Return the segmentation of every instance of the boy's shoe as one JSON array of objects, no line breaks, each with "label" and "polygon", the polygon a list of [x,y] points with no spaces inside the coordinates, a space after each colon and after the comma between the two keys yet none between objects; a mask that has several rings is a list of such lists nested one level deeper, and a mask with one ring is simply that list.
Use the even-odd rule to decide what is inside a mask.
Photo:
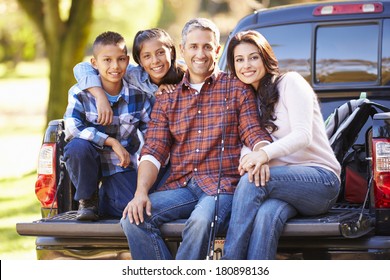
[{"label": "boy's shoe", "polygon": [[83,199],[79,200],[79,207],[77,212],[76,219],[82,221],[95,221],[99,219],[97,208],[97,199],[91,198],[93,199]]}]

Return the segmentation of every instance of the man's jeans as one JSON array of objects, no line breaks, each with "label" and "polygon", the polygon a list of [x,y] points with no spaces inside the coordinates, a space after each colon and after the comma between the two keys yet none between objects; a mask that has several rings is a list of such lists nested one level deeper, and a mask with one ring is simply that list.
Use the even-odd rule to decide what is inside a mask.
[{"label": "man's jeans", "polygon": [[277,166],[270,169],[271,178],[265,187],[256,187],[254,183],[250,183],[247,174],[241,178],[234,195],[230,224],[225,242],[223,259],[276,259],[278,241],[287,220],[298,213],[302,215],[315,215],[327,212],[334,204],[338,197],[340,182],[336,175],[332,172],[322,168],[305,166]]},{"label": "man's jeans", "polygon": [[[178,219],[188,219],[182,234],[182,242],[177,252],[176,259],[205,259],[208,252],[207,244],[209,240],[211,223],[214,219],[215,198],[205,194],[199,187],[193,178],[186,187],[174,190],[158,191],[149,195],[152,205],[152,215],[148,217],[144,211],[145,222],[138,225],[130,223],[128,217],[121,220],[121,225],[128,240],[130,251],[133,259],[142,260],[156,259],[157,260],[172,259],[172,256],[162,238],[159,227],[164,223]],[[219,209],[218,222],[216,226],[217,232],[226,231],[227,226],[231,211],[232,195],[219,194]]]},{"label": "man's jeans", "polygon": [[94,146],[88,141],[83,139],[75,138],[70,141],[65,147],[64,159],[70,178],[76,189],[76,191],[74,199],[77,201],[81,199],[90,199],[94,193],[98,190],[99,183],[102,182],[99,192],[99,214],[103,216],[110,216],[121,217],[125,206],[133,198],[137,182],[137,174],[135,170],[118,173],[102,178],[101,171],[100,155]]}]

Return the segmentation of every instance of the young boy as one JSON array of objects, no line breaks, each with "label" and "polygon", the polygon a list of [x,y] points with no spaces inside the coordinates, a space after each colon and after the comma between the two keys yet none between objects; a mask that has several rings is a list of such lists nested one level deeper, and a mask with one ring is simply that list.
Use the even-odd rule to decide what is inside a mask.
[{"label": "young boy", "polygon": [[137,130],[145,132],[151,109],[150,103],[145,94],[123,80],[129,61],[124,38],[120,34],[108,31],[101,34],[96,38],[93,47],[93,56],[91,60],[92,66],[98,70],[103,88],[111,105],[114,114],[113,121],[110,125],[104,126],[100,125],[97,120],[98,116],[96,100],[89,92],[80,90],[77,84],[70,89],[68,104],[64,117],[65,121],[65,132],[66,140],[70,141],[65,147],[64,159],[70,178],[76,189],[74,199],[79,202],[77,220],[97,220],[100,215],[120,217],[128,201],[132,199],[136,188],[137,172],[137,159],[135,154],[140,146]]}]

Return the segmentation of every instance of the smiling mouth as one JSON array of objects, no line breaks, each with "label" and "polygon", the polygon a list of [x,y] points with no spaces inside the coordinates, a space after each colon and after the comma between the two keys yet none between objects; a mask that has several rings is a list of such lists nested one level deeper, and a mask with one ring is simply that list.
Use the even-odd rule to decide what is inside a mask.
[{"label": "smiling mouth", "polygon": [[249,77],[255,74],[257,72],[253,71],[248,71],[250,72],[244,72],[240,74],[244,75],[242,76]]},{"label": "smiling mouth", "polygon": [[193,63],[198,65],[202,65],[206,64],[206,61],[201,61],[197,60],[195,61],[194,59]]},{"label": "smiling mouth", "polygon": [[158,72],[162,71],[164,66],[162,65],[160,66],[159,66],[151,68],[153,71]]}]

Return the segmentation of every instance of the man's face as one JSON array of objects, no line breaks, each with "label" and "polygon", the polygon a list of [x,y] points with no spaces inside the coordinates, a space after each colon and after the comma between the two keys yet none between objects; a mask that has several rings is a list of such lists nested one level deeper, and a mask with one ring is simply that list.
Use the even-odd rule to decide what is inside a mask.
[{"label": "man's face", "polygon": [[188,68],[190,75],[190,83],[200,83],[204,82],[207,77],[210,76],[214,69],[217,58],[220,48],[219,44],[215,40],[213,32],[208,30],[194,29],[187,34],[187,39],[185,45],[180,45],[181,52],[184,59]]}]

